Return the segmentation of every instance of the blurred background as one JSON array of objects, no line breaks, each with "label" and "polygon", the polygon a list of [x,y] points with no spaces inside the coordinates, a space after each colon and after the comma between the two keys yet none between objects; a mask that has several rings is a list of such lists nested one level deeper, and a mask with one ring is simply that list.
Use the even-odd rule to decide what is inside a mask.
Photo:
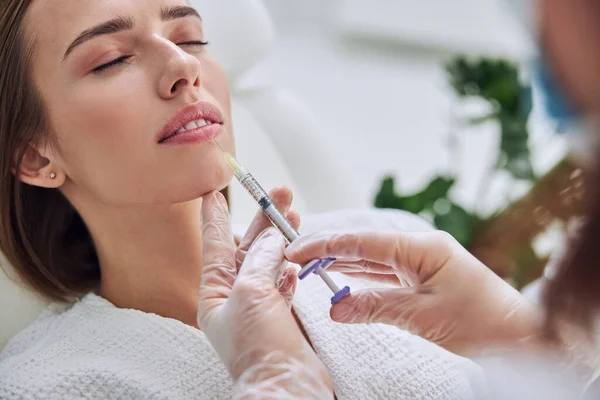
[{"label": "blurred background", "polygon": [[[443,65],[453,56],[461,54],[502,57],[525,62],[531,54],[531,41],[499,0],[457,0],[450,2],[442,0],[349,0],[319,1],[265,0],[277,31],[275,46],[269,56],[254,72],[253,77],[277,86],[287,88],[309,105],[324,129],[323,145],[330,151],[342,156],[344,165],[351,172],[364,206],[371,203],[384,174],[397,176],[400,188],[415,189],[424,184],[435,174],[446,169],[449,163],[465,177],[455,189],[458,198],[473,202],[480,180],[490,162],[494,163],[499,132],[496,126],[479,127],[460,134],[466,136],[459,144],[460,160],[452,159],[448,149],[450,135],[459,128],[454,120],[461,111]],[[539,169],[548,168],[561,154],[560,138],[550,135],[539,122],[532,133],[532,142],[539,142],[532,161]]]}]

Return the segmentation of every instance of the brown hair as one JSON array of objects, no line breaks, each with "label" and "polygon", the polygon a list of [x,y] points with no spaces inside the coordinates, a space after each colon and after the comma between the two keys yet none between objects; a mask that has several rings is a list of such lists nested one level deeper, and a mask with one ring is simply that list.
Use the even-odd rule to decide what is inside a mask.
[{"label": "brown hair", "polygon": [[[67,301],[96,287],[100,279],[100,270],[94,245],[85,223],[67,199],[58,190],[39,188],[22,183],[15,174],[15,168],[19,168],[30,144],[51,139],[42,135],[48,125],[47,117],[41,98],[34,85],[31,72],[31,60],[34,49],[33,42],[24,34],[24,23],[26,11],[33,0],[1,0],[0,6],[0,250],[14,267],[19,277],[33,289],[52,300]],[[227,188],[223,193],[227,198]]]},{"label": "brown hair", "polygon": [[587,212],[582,224],[571,240],[567,254],[561,261],[556,273],[549,282],[543,293],[544,301],[549,317],[547,328],[551,331],[556,328],[554,324],[558,319],[563,318],[581,325],[589,332],[593,329],[594,317],[600,309],[600,242],[600,192],[598,185],[599,172],[589,172],[586,181],[586,189],[588,193]]},{"label": "brown hair", "polygon": [[47,116],[40,97],[34,86],[30,68],[33,51],[33,42],[27,39],[24,32],[25,13],[33,0],[4,0],[0,6],[0,114],[0,248],[9,262],[13,265],[21,278],[35,290],[54,300],[66,300],[95,286],[100,278],[100,271],[92,241],[85,225],[79,215],[59,191],[30,186],[23,183],[15,176],[14,169],[20,167],[29,145],[49,138],[39,136],[47,131]]},{"label": "brown hair", "polygon": [[[599,185],[600,171],[600,148],[596,148],[594,165],[584,174],[585,204],[583,223],[570,241],[567,254],[562,259],[555,274],[550,280],[543,293],[543,299],[548,315],[547,328],[554,331],[558,319],[565,319],[584,327],[589,334],[593,331],[594,319],[600,309],[600,236],[600,189]],[[564,18],[564,7],[573,10],[571,24],[563,28],[571,31],[571,40],[580,39],[584,41],[590,34],[594,36],[600,29],[600,3],[596,0],[583,0],[570,3],[558,2],[542,2],[538,5],[546,24],[542,30],[541,40],[545,43],[546,56],[557,57],[557,51],[564,43],[557,40],[557,37],[564,37],[563,32],[552,25],[552,21]],[[597,94],[600,89],[600,83],[592,71],[586,70],[582,82],[588,83],[587,92]],[[588,104],[579,104],[579,108],[585,108],[587,113],[600,114],[600,104],[589,99],[585,100],[578,99]],[[600,58],[600,51],[585,54],[588,65],[597,65]],[[569,88],[568,80],[556,70],[556,78],[563,88]],[[587,21],[575,21],[583,14],[590,16]],[[556,58],[552,66],[560,68],[560,62],[565,60]],[[582,28],[573,30],[574,22]],[[589,85],[590,79],[595,79],[594,85]],[[600,135],[600,131],[585,133]],[[591,26],[587,24],[594,24],[594,29],[590,31]],[[561,68],[567,68],[567,64],[563,64]],[[571,71],[574,76],[578,71]]]}]

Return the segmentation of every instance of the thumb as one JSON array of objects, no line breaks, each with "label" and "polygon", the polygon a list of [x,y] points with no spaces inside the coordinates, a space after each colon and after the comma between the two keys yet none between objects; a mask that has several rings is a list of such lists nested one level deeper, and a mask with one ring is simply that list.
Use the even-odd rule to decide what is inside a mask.
[{"label": "thumb", "polygon": [[229,216],[225,200],[220,193],[214,192],[204,197],[202,207],[202,241],[203,261],[200,288],[200,297],[198,307],[198,322],[200,326],[213,310],[225,301],[229,296],[236,277],[237,270],[235,265],[233,236],[230,229]]},{"label": "thumb", "polygon": [[332,306],[330,312],[331,318],[336,322],[353,324],[360,323],[383,323],[400,327],[404,327],[406,321],[411,319],[411,316],[418,308],[419,295],[414,288],[386,288],[382,289],[371,289],[358,291],[343,299],[338,303]]},{"label": "thumb", "polygon": [[285,240],[281,234],[274,228],[269,228],[262,233],[256,240],[249,250],[241,267],[238,276],[238,280],[242,281],[249,280],[265,280],[273,283],[274,288],[281,274],[284,261]]}]

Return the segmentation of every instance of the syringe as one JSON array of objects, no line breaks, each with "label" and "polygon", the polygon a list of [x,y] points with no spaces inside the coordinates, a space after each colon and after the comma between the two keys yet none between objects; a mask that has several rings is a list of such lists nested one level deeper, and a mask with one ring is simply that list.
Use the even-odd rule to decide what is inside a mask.
[{"label": "syringe", "polygon": [[[244,167],[239,164],[236,159],[223,149],[217,141],[213,139],[219,148],[223,151],[226,161],[233,171],[236,178],[239,182],[249,193],[273,224],[284,236],[289,243],[297,239],[300,235],[287,219],[276,207],[268,194],[250,173]],[[340,289],[327,273],[325,270],[336,261],[335,258],[325,258],[311,261],[303,268],[298,275],[300,279],[306,278],[311,272],[321,277],[326,284],[335,295],[330,299],[332,304],[339,302],[343,297],[350,293],[350,288],[346,286]]]}]

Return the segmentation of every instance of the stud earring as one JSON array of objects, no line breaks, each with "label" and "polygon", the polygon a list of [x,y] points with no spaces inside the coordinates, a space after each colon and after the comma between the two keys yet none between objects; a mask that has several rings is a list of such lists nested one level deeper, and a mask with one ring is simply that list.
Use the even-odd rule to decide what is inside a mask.
[{"label": "stud earring", "polygon": [[51,180],[52,179],[56,179],[57,175],[55,174],[57,173],[51,172],[49,176]]}]

